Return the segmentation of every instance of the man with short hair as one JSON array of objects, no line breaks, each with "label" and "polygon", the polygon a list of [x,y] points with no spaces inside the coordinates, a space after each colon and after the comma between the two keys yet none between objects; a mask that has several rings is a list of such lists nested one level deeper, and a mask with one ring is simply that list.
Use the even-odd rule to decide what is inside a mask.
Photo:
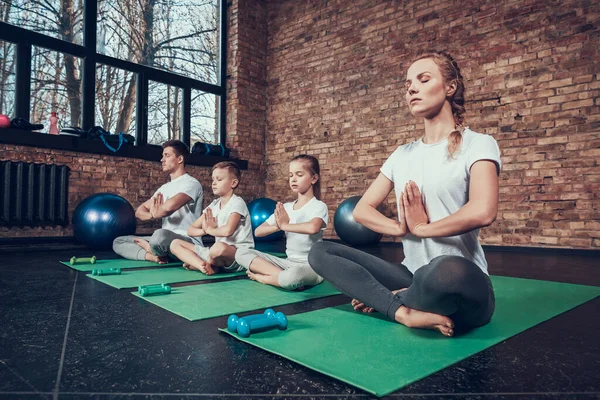
[{"label": "man with short hair", "polygon": [[163,151],[161,160],[162,170],[170,175],[170,181],[159,188],[152,197],[138,207],[136,211],[136,217],[142,221],[162,219],[162,228],[155,231],[151,237],[138,237],[133,235],[118,237],[113,241],[113,251],[125,258],[135,260],[145,260],[160,263],[167,263],[170,255],[169,250],[171,242],[175,239],[181,239],[191,243],[197,243],[202,245],[201,238],[190,238],[187,234],[187,229],[200,215],[202,211],[203,190],[199,181],[185,172],[185,163],[189,150],[188,146],[179,140],[169,140],[163,144]]}]

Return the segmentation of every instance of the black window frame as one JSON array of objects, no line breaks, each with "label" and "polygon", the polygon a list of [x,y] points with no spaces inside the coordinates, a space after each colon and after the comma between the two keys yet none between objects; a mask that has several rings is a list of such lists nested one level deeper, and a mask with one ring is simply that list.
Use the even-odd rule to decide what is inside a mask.
[{"label": "black window frame", "polygon": [[[126,70],[137,74],[136,115],[136,138],[135,147],[147,149],[151,153],[155,153],[160,146],[147,143],[148,107],[148,83],[152,81],[181,88],[183,92],[182,107],[182,121],[181,140],[189,146],[191,137],[191,98],[192,88],[219,96],[219,107],[218,126],[220,143],[226,146],[226,92],[227,0],[220,0],[220,19],[219,80],[217,85],[183,76],[177,73],[127,61],[97,53],[96,43],[97,35],[97,0],[84,0],[83,45],[72,43],[0,21],[0,39],[16,45],[15,78],[16,82],[15,105],[15,117],[30,119],[31,74],[31,64],[32,46],[38,46],[81,58],[83,63],[82,74],[82,128],[87,130],[95,126],[95,85],[97,64],[102,64]],[[80,146],[76,145],[80,140],[56,140],[56,146],[47,145],[52,142],[46,139],[40,147],[48,147],[87,152]],[[25,144],[20,140],[11,141],[7,135],[1,135],[0,142],[4,143]],[[130,154],[142,154],[139,150]],[[215,157],[216,160],[224,157]],[[58,139],[54,137],[47,139]]]}]

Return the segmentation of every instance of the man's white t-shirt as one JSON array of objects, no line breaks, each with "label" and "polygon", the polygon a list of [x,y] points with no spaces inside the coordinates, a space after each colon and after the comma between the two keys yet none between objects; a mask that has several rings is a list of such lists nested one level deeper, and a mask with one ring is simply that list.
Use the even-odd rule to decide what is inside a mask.
[{"label": "man's white t-shirt", "polygon": [[[433,144],[425,144],[421,139],[398,147],[381,167],[381,172],[393,182],[397,199],[398,214],[401,214],[400,196],[409,180],[416,182],[423,197],[423,201],[430,223],[442,219],[456,212],[469,201],[470,167],[479,160],[489,160],[495,163],[499,175],[501,167],[500,150],[493,136],[477,133],[467,128],[463,132],[461,145],[452,158],[448,154],[448,140]],[[473,261],[487,274],[487,262],[478,238],[479,228],[464,234],[449,237],[433,238],[418,238],[409,233],[402,240],[405,256],[403,264],[413,273],[436,257],[443,255],[458,255]]]},{"label": "man's white t-shirt", "polygon": [[238,226],[232,235],[228,237],[215,237],[215,242],[223,242],[238,248],[254,248],[254,240],[252,232],[251,220],[249,215],[249,211],[246,204],[242,198],[234,194],[223,208],[221,208],[221,198],[215,199],[207,208],[211,208],[213,215],[217,221],[217,227],[225,226],[231,214],[236,213],[241,216]]},{"label": "man's white t-shirt", "polygon": [[[320,218],[324,221],[320,231],[313,235],[291,232],[285,232],[286,236],[286,249],[287,259],[291,261],[308,262],[308,254],[312,246],[316,243],[322,240],[323,234],[328,222],[328,212],[327,205],[314,197],[298,210],[294,210],[294,206],[297,201],[285,203],[284,208],[289,216],[291,224],[298,224],[308,222],[315,218]],[[266,221],[269,225],[276,225],[275,216],[273,213]]]},{"label": "man's white t-shirt", "polygon": [[[203,190],[199,181],[186,173],[179,177],[164,184],[154,193],[153,197],[162,192],[164,202],[180,193],[188,195],[192,200],[170,215],[162,218],[162,228],[167,229],[183,236],[189,237],[187,234],[187,230],[197,218],[201,215],[203,196]],[[197,243],[202,243],[201,238],[191,238]]]}]

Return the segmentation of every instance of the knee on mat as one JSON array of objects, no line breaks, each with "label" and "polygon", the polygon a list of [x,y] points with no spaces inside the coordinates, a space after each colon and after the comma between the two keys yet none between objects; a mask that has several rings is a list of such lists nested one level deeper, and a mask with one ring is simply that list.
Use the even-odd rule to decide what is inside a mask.
[{"label": "knee on mat", "polygon": [[306,265],[306,266],[295,267],[281,272],[279,276],[279,283],[282,288],[289,290],[293,290],[303,286],[314,286],[322,282],[323,278],[316,273],[310,266]]}]

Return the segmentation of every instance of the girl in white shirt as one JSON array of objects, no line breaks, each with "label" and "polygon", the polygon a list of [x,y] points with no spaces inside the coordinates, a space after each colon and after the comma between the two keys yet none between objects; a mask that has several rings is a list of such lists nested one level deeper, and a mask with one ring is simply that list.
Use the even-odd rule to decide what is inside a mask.
[{"label": "girl in white shirt", "polygon": [[[376,310],[409,327],[437,330],[447,336],[453,336],[455,329],[468,329],[486,324],[494,312],[495,300],[484,254],[478,240],[479,229],[495,221],[498,204],[498,180],[501,164],[497,143],[491,136],[479,134],[464,127],[464,82],[458,66],[449,54],[429,52],[420,56],[408,69],[406,80],[406,100],[413,115],[424,119],[425,134],[421,139],[399,147],[382,166],[381,172],[357,204],[353,214],[356,221],[373,230],[384,234],[402,237],[405,258],[401,264],[390,263],[368,254],[336,243],[321,243],[313,247],[308,259],[315,271],[353,299],[352,304],[357,311],[370,312]],[[395,188],[399,220],[387,218],[376,209]]]},{"label": "girl in white shirt", "polygon": [[307,155],[300,155],[293,158],[289,166],[289,184],[292,191],[297,194],[297,200],[284,204],[278,203],[274,213],[262,224],[255,231],[255,236],[262,237],[281,230],[285,232],[286,238],[286,249],[287,259],[280,258],[251,249],[238,250],[236,254],[236,261],[243,267],[247,269],[247,273],[250,278],[258,282],[283,288],[288,290],[292,290],[305,286],[313,286],[321,283],[323,279],[311,268],[308,262],[308,254],[313,245],[322,240],[323,233],[328,221],[328,212],[326,204],[320,201],[320,170],[318,161],[315,157]]}]

